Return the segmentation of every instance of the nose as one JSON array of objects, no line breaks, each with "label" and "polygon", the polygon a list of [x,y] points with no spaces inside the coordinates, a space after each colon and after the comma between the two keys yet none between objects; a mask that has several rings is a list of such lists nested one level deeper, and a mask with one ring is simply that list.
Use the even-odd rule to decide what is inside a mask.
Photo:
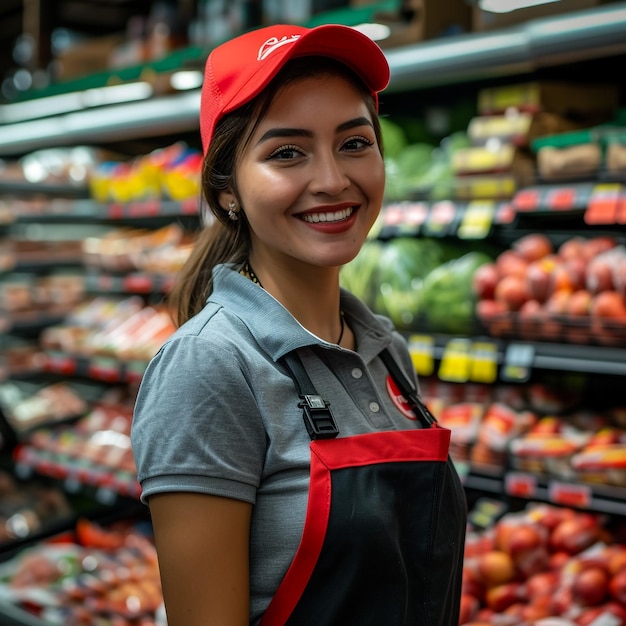
[{"label": "nose", "polygon": [[312,193],[317,194],[326,194],[330,196],[336,196],[349,187],[350,180],[345,169],[345,166],[337,155],[333,153],[321,155],[314,160],[312,174],[309,187]]}]

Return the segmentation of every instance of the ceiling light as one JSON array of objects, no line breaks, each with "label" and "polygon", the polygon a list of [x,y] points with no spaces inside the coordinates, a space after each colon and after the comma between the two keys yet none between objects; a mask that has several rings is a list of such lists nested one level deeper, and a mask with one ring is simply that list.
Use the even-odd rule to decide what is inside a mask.
[{"label": "ceiling light", "polygon": [[172,88],[180,91],[193,89],[201,87],[203,80],[203,73],[198,70],[187,70],[185,71],[178,71],[172,74],[170,81]]},{"label": "ceiling light", "polygon": [[353,28],[361,32],[371,38],[372,40],[377,41],[383,40],[389,37],[391,31],[389,27],[385,25],[377,23],[364,23],[353,26]]}]

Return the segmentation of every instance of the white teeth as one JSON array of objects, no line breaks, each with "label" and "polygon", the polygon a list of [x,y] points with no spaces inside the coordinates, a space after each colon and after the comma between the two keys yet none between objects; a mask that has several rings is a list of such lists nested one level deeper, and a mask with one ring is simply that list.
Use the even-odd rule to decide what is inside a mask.
[{"label": "white teeth", "polygon": [[354,208],[350,207],[336,212],[327,213],[311,214],[302,215],[302,219],[310,223],[327,222],[334,222],[344,220],[352,214]]}]

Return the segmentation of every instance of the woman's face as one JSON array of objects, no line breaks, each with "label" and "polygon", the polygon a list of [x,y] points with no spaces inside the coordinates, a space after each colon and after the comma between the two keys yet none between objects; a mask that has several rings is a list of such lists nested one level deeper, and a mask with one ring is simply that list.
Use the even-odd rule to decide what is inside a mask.
[{"label": "woman's face", "polygon": [[379,213],[382,202],[384,185],[384,165],[366,104],[357,89],[344,78],[330,74],[300,79],[279,90],[266,115],[256,129],[237,163],[237,178],[241,204],[250,224],[253,261],[291,263],[295,260],[316,266],[333,267],[345,264],[356,256]]}]

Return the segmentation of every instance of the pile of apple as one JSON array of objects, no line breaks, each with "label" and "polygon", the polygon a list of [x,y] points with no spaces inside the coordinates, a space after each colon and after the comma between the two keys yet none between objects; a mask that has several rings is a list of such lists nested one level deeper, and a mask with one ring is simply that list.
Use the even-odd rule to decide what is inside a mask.
[{"label": "pile of apple", "polygon": [[572,237],[556,247],[548,236],[542,233],[531,233],[520,238],[495,258],[493,263],[485,264],[476,271],[473,282],[474,290],[477,297],[476,311],[478,317],[491,336],[577,343],[597,343],[603,345],[626,345],[626,248],[612,236]]},{"label": "pile of apple", "polygon": [[523,511],[506,515],[485,532],[468,532],[465,553],[460,622],[462,626],[626,626],[626,546],[606,530],[600,517],[589,513],[552,505],[534,503]]}]

